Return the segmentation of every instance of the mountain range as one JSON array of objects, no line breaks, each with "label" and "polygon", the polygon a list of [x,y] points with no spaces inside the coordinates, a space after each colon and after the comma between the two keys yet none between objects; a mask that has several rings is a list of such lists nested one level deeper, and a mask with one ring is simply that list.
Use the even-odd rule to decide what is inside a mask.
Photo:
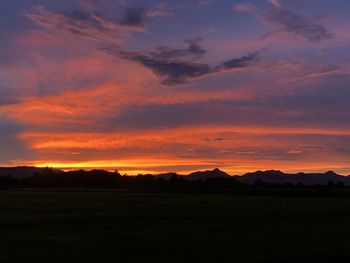
[{"label": "mountain range", "polygon": [[269,170],[267,171],[257,171],[252,173],[248,173],[242,176],[237,176],[236,178],[239,182],[251,185],[255,183],[255,182],[259,180],[266,183],[281,185],[284,184],[292,184],[297,185],[295,184],[314,185],[318,184],[321,185],[326,185],[330,182],[337,183],[344,183],[344,185],[350,185],[350,176],[344,176],[337,174],[333,171],[329,171],[325,173],[302,173],[292,174],[284,173],[278,170]]},{"label": "mountain range", "polygon": [[[331,171],[324,173],[301,173],[291,174],[276,170],[268,170],[266,171],[258,171],[250,173],[247,173],[241,176],[233,176],[239,182],[249,185],[253,185],[255,182],[260,181],[271,184],[275,184],[279,185],[288,184],[321,185],[326,185],[330,182],[337,183],[342,183],[347,186],[350,185],[350,176],[343,176]],[[176,173],[166,173],[154,175],[157,178],[161,178],[165,180],[169,180],[172,178],[179,177],[189,181],[195,181],[206,180],[212,178],[227,178],[232,176],[228,174],[217,168],[212,170],[200,171],[194,172],[187,175],[180,175]],[[36,173],[39,173],[47,168],[28,167],[23,166],[21,167],[0,167],[0,177],[7,176],[11,176],[15,178],[22,178],[29,177]]]}]

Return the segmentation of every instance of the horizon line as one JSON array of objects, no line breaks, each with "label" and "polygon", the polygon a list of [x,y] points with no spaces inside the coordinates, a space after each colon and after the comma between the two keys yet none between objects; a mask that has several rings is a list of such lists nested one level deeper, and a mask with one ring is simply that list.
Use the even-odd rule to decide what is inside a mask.
[{"label": "horizon line", "polygon": [[340,176],[346,177],[350,176],[350,175],[341,174],[333,170],[329,170],[325,169],[326,170],[315,172],[317,171],[302,171],[298,170],[298,172],[289,172],[284,170],[278,169],[258,169],[253,171],[249,171],[242,174],[233,174],[229,173],[218,167],[210,169],[205,169],[193,170],[189,172],[183,173],[172,171],[161,172],[161,171],[140,171],[140,173],[132,173],[128,174],[127,171],[119,170],[117,168],[109,169],[105,169],[108,167],[65,167],[43,166],[19,165],[17,166],[0,166],[0,169],[26,168],[32,168],[43,169],[47,168],[64,171],[64,172],[84,170],[85,171],[101,170],[109,172],[117,172],[122,175],[134,176],[141,175],[157,175],[168,174],[172,173],[181,176],[186,176],[193,173],[198,172],[206,172],[210,171],[219,170],[223,172],[232,177],[239,176],[243,176],[250,173],[263,172],[280,172],[284,174],[296,175],[297,174],[324,174],[332,172]]}]

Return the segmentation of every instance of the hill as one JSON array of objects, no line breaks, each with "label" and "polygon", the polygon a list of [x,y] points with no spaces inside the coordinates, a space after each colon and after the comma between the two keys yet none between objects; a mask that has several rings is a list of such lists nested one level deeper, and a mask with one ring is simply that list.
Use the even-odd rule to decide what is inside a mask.
[{"label": "hill", "polygon": [[266,171],[257,171],[252,173],[248,173],[242,176],[237,176],[236,178],[239,182],[250,185],[254,184],[258,180],[266,183],[282,185],[283,184],[290,184],[297,185],[295,184],[314,185],[326,185],[330,182],[337,183],[343,183],[346,185],[350,185],[350,176],[344,176],[337,174],[333,171],[329,171],[325,173],[302,173],[292,174],[284,173],[278,170],[268,170]]},{"label": "hill", "polygon": [[188,174],[189,175],[185,176],[185,179],[192,181],[207,180],[205,179],[214,178],[222,177],[227,178],[231,176],[217,168],[216,168],[212,170],[200,171],[195,172]]},{"label": "hill", "polygon": [[36,173],[38,173],[44,169],[46,168],[42,168],[23,166],[19,166],[21,167],[0,167],[0,177],[9,176],[11,176],[15,178],[24,178],[29,177],[35,174]]}]

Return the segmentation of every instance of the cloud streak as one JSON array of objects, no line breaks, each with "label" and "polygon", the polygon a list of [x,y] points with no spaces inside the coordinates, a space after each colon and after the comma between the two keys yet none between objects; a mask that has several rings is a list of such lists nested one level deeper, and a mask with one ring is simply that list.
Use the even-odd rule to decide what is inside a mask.
[{"label": "cloud streak", "polygon": [[100,15],[79,10],[74,10],[70,13],[59,13],[47,10],[44,6],[38,6],[31,11],[25,13],[25,16],[37,25],[51,32],[58,33],[58,35],[73,36],[93,41],[113,43],[119,42],[120,38],[124,37],[126,32],[135,31],[144,32],[146,29],[144,23],[143,10],[133,9],[127,10],[125,17],[118,21],[109,20]]},{"label": "cloud streak", "polygon": [[343,69],[342,71],[338,66],[333,66],[329,65],[319,69],[305,73],[301,74],[298,76],[297,77],[281,81],[282,83],[291,82],[309,79],[313,78],[317,78],[331,75],[335,74],[339,74],[343,73]]},{"label": "cloud streak", "polygon": [[317,23],[313,19],[306,18],[291,11],[283,7],[282,6],[279,1],[275,0],[268,0],[273,6],[272,8],[267,10],[261,9],[251,4],[238,4],[233,7],[236,12],[247,12],[252,13],[263,19],[266,22],[277,27],[278,30],[264,35],[269,36],[282,32],[288,33],[290,35],[295,38],[300,38],[306,40],[310,42],[319,42],[324,41],[330,39],[335,36],[330,32],[322,25]]}]

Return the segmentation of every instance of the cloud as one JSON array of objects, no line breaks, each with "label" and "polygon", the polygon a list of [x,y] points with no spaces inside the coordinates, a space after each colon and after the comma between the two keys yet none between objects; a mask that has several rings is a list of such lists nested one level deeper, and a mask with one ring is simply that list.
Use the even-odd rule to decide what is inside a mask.
[{"label": "cloud", "polygon": [[[130,6],[125,9],[123,14],[118,18],[107,18],[96,11],[94,7],[82,8],[84,10],[76,9],[71,12],[56,12],[47,10],[44,6],[39,6],[35,7],[31,10],[24,13],[26,17],[39,26],[52,32],[74,35],[97,41],[111,41],[113,38],[118,39],[118,33],[131,31],[142,32],[147,31],[147,22],[149,18],[163,17],[172,16],[171,10],[175,9],[170,5],[163,4],[153,8],[147,8]],[[100,1],[84,0],[83,3],[96,3]]]},{"label": "cloud", "polygon": [[211,69],[210,69],[209,65],[201,63],[195,63],[179,61],[171,61],[165,62],[159,61],[149,58],[143,56],[135,57],[136,61],[137,60],[143,65],[153,70],[155,73],[163,78],[162,83],[165,84],[176,84],[185,83],[187,80],[197,78],[211,73]]},{"label": "cloud", "polygon": [[325,40],[330,39],[334,36],[323,26],[315,23],[311,20],[309,20],[282,8],[274,8],[270,10],[265,12],[264,12],[263,16],[267,21],[277,25],[281,27],[281,29],[295,36],[300,37],[307,40],[311,42],[319,42]]},{"label": "cloud", "polygon": [[281,6],[280,2],[278,1],[280,0],[268,0],[271,4],[278,8],[282,7]]},{"label": "cloud", "polygon": [[135,27],[145,27],[145,24],[147,16],[147,12],[145,8],[137,7],[130,7],[126,10],[125,15],[120,21],[121,24],[124,25]]},{"label": "cloud", "polygon": [[[48,30],[65,35],[72,35],[79,38],[97,42],[99,46],[103,46],[100,49],[121,59],[136,62],[153,71],[161,79],[161,83],[165,85],[174,85],[184,83],[190,80],[205,76],[211,74],[234,69],[247,67],[257,58],[258,52],[253,53],[250,55],[228,60],[217,66],[213,67],[208,64],[197,61],[206,54],[206,50],[201,47],[199,43],[201,38],[186,39],[187,48],[174,48],[166,46],[159,46],[152,52],[130,51],[120,47],[118,42],[124,35],[130,31],[146,31],[146,21],[149,11],[143,8],[133,7],[126,8],[125,15],[119,21],[109,20],[100,15],[93,12],[87,12],[83,10],[74,10],[69,13],[58,13],[46,10],[42,5],[25,14],[28,18],[38,25]],[[166,10],[168,6],[160,6],[151,12],[152,16],[161,16],[165,13],[158,14],[153,12],[156,10]]]},{"label": "cloud", "polygon": [[334,74],[343,73],[343,69],[342,71],[338,66],[333,66],[329,65],[319,69],[302,74],[294,78],[289,79],[287,80],[281,81],[282,83],[287,82],[291,82],[308,79],[322,77]]},{"label": "cloud", "polygon": [[199,44],[200,38],[193,38],[195,39],[190,39],[183,41],[188,44],[188,47],[184,49],[177,49],[165,46],[161,46],[155,49],[157,50],[153,52],[151,52],[151,56],[158,59],[162,60],[166,60],[177,59],[182,57],[192,59],[198,59],[205,55],[206,54],[206,50],[202,48]]},{"label": "cloud", "polygon": [[185,83],[190,80],[212,74],[234,69],[246,68],[258,60],[259,51],[243,57],[235,58],[225,61],[217,66],[213,67],[206,63],[196,62],[207,52],[197,42],[201,39],[196,39],[184,40],[189,46],[185,49],[179,49],[163,46],[157,48],[156,51],[148,52],[131,52],[118,49],[108,48],[107,47],[102,50],[121,59],[133,61],[138,63],[152,70],[155,74],[161,78],[161,83],[165,85],[173,85]]},{"label": "cloud", "polygon": [[266,34],[265,36],[270,36],[277,33],[282,32],[286,32],[294,37],[299,38],[306,40],[310,42],[319,42],[333,38],[333,34],[328,31],[324,26],[317,23],[314,20],[303,17],[288,10],[282,7],[279,1],[275,0],[268,0],[274,6],[270,9],[266,10],[260,9],[254,5],[250,4],[238,4],[233,7],[236,12],[247,12],[252,13],[263,19],[265,21],[279,28],[279,30],[271,33]]},{"label": "cloud", "polygon": [[217,68],[217,71],[228,70],[236,68],[243,68],[247,67],[252,63],[258,61],[258,58],[259,52],[254,52],[246,56],[243,56],[239,58],[234,58],[224,62]]},{"label": "cloud", "polygon": [[132,18],[132,15],[128,15],[119,22],[107,19],[100,15],[94,13],[86,12],[82,10],[75,10],[70,13],[59,13],[47,10],[44,6],[39,6],[24,14],[25,16],[39,26],[51,32],[57,33],[60,35],[71,35],[94,41],[105,42],[110,42],[114,43],[119,41],[122,34],[131,31],[145,31],[145,27],[140,20],[136,21],[136,17]]}]

